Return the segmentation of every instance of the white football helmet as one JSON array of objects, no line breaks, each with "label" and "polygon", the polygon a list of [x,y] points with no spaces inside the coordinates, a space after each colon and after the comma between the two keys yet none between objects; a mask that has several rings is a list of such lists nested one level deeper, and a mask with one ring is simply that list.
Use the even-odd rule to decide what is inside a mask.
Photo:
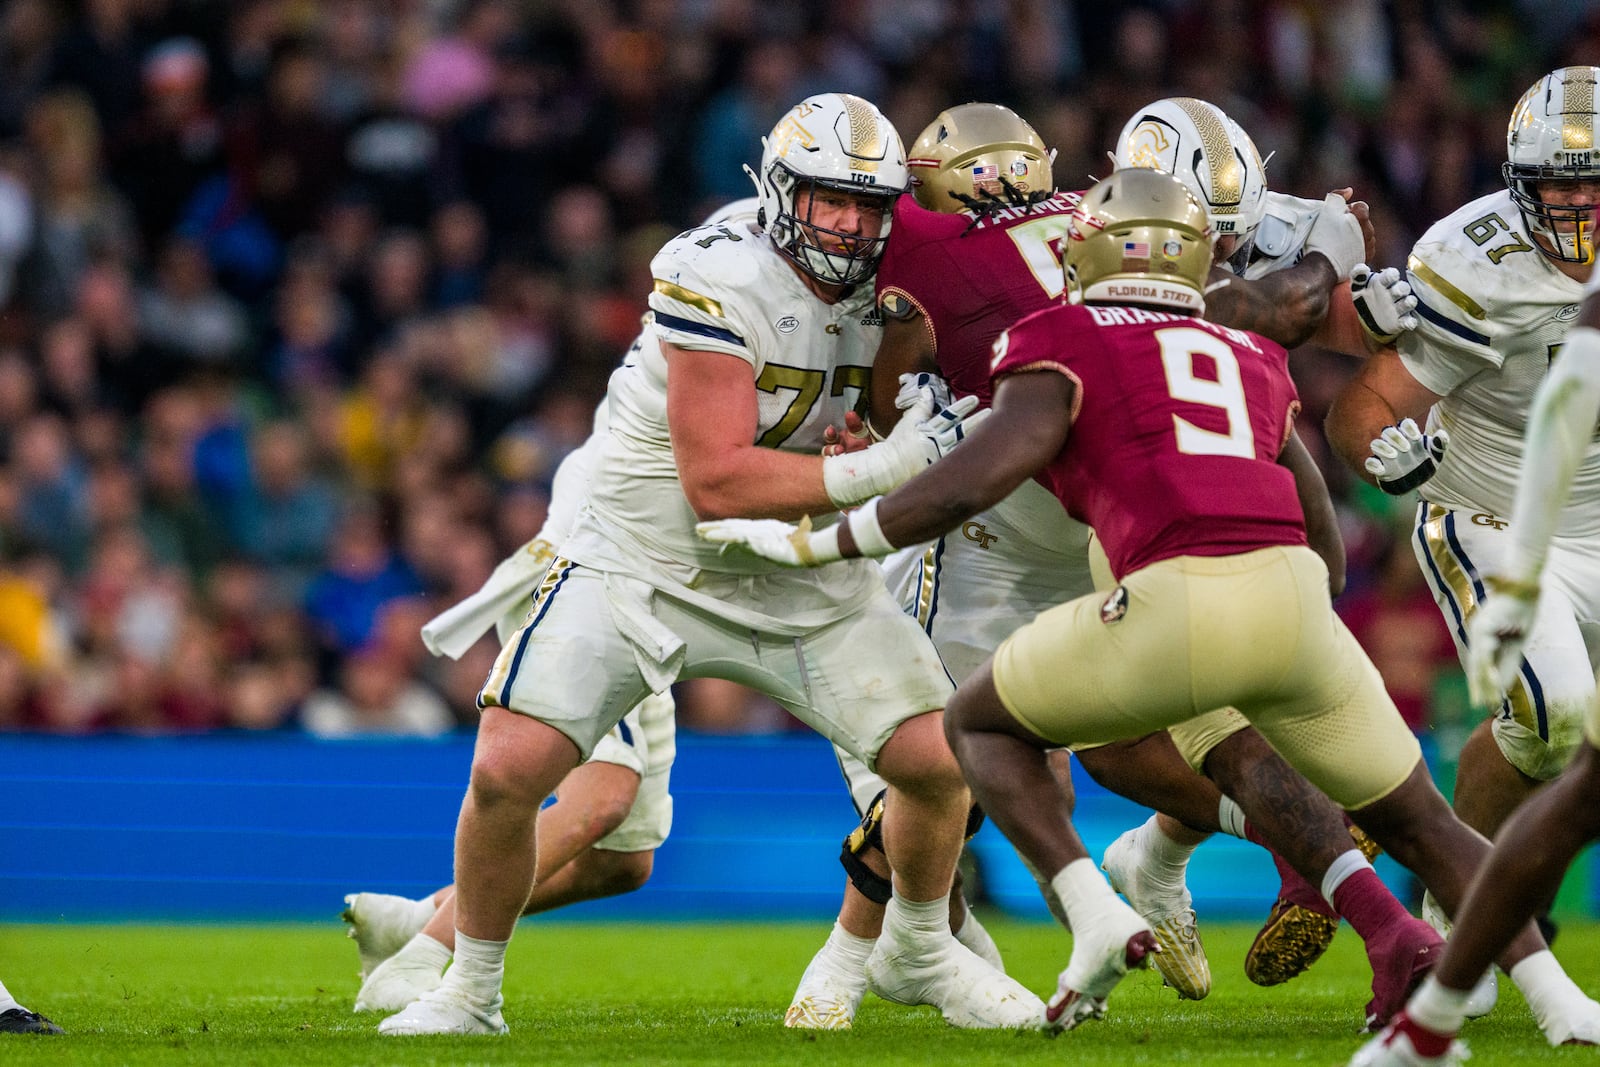
[{"label": "white football helmet", "polygon": [[1541,193],[1557,183],[1600,182],[1600,146],[1597,137],[1596,84],[1600,68],[1592,66],[1572,66],[1552,71],[1533,85],[1515,106],[1506,135],[1508,159],[1503,168],[1504,178],[1530,232],[1546,239],[1537,243],[1550,258],[1586,264],[1594,259],[1594,206],[1546,204]]},{"label": "white football helmet", "polygon": [[[875,271],[888,237],[893,201],[910,186],[902,141],[893,126],[872,104],[854,95],[830,93],[809,97],[791,109],[764,140],[759,174],[746,167],[760,198],[760,222],[778,249],[806,273],[827,284],[852,285],[869,279]],[[881,201],[884,217],[881,231],[872,239],[826,229],[810,222],[809,197],[804,217],[796,213],[799,192],[827,188]],[[829,241],[833,251],[820,246],[817,241]]]},{"label": "white football helmet", "polygon": [[1255,232],[1265,213],[1267,188],[1263,163],[1252,140],[1235,121],[1213,104],[1193,98],[1178,97],[1159,100],[1137,111],[1121,130],[1113,157],[1117,168],[1137,167],[1152,168],[1171,173],[1184,183],[1206,209],[1212,234],[1217,241],[1230,236],[1237,238],[1225,262],[1236,273],[1242,273],[1249,260]]}]

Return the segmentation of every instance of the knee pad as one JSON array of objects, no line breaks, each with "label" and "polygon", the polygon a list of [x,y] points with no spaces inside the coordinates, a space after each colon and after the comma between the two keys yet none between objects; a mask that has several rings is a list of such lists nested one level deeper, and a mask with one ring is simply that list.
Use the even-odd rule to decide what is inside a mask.
[{"label": "knee pad", "polygon": [[882,822],[887,789],[878,792],[868,806],[859,825],[852,830],[843,841],[840,859],[850,881],[862,895],[879,904],[886,905],[892,896],[892,882],[867,866],[862,857],[872,849],[882,853]]},{"label": "knee pad", "polygon": [[[862,858],[867,852],[875,850],[882,854],[882,824],[886,791],[882,790],[874,797],[860,823],[844,840],[839,858],[852,884],[862,895],[879,904],[887,904],[892,895],[892,882],[872,870]],[[977,804],[973,804],[968,816],[963,838],[968,841],[980,830],[985,820],[984,812]]]}]

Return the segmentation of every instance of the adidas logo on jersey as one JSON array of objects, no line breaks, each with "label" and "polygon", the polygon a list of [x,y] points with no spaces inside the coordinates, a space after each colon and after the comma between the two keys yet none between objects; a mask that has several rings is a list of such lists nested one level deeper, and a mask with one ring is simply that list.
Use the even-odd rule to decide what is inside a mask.
[{"label": "adidas logo on jersey", "polygon": [[867,315],[860,320],[860,325],[881,327],[884,321],[881,313],[876,305]]}]

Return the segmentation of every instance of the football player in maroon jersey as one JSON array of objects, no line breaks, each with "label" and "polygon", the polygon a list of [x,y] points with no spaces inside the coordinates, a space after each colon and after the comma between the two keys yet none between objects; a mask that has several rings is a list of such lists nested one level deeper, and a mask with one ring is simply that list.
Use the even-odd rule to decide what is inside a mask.
[{"label": "football player in maroon jersey", "polygon": [[[877,278],[886,334],[874,368],[873,427],[894,425],[894,377],[909,371],[938,370],[957,392],[989,400],[989,360],[994,340],[1008,324],[1057,302],[1065,288],[1057,251],[1081,192],[1054,192],[1048,151],[1030,126],[1004,106],[976,103],[948,109],[924,130],[908,154],[914,193],[897,201],[894,230]],[[1210,974],[1184,878],[1184,864],[1198,843],[1220,828],[1262,843],[1279,842],[1293,889],[1285,890],[1245,963],[1251,979],[1269,985],[1295,976],[1321,954],[1337,929],[1339,918],[1317,889],[1328,868],[1353,847],[1338,809],[1297,773],[1236,713],[1224,711],[1145,738],[1078,751],[1086,770],[1106,787],[1167,814],[1127,833],[1109,848],[1104,862],[1115,884],[1151,924],[1165,950],[1155,963],[1181,996],[1199,1000],[1210,991]],[[1086,527],[1069,518],[1043,486],[1031,482],[974,521],[981,536],[944,537],[927,551],[907,550],[886,562],[891,584],[933,637],[954,680],[966,678],[1021,621],[1092,590]],[[1259,280],[1244,281],[1218,265],[1208,280],[1207,317],[1230,325],[1251,325],[1287,345],[1324,330],[1340,262],[1365,253],[1360,212],[1313,226],[1302,255]],[[1296,465],[1312,542],[1328,565],[1335,594],[1343,583],[1343,548],[1319,472],[1297,439],[1292,437],[1284,461]],[[1375,1015],[1387,1016],[1403,994],[1380,961],[1375,968]],[[1063,749],[1051,761],[1070,798],[1069,762]],[[1235,126],[1239,158],[1256,159],[1255,149]],[[863,861],[883,867],[881,856],[865,855]],[[1211,775],[1221,792],[1193,770]]]},{"label": "football player in maroon jersey", "polygon": [[[1017,631],[960,687],[946,710],[946,733],[979,802],[1029,861],[1048,877],[1075,930],[1074,950],[1046,1017],[1061,1028],[1103,1015],[1107,996],[1130,967],[1145,963],[1156,944],[1148,926],[1099,876],[1073,826],[1044,754],[1052,747],[1144,735],[1225,706],[1236,707],[1300,770],[1453,909],[1490,845],[1456,818],[1433,784],[1416,743],[1359,646],[1330,608],[1325,563],[1309,548],[1294,475],[1280,460],[1298,404],[1284,349],[1267,339],[1199,319],[1212,251],[1204,211],[1180,182],[1157,171],[1120,170],[1086,194],[1071,224],[1065,259],[1071,302],[1027,317],[1000,337],[991,362],[995,413],[941,463],[826,529],[812,530],[773,520],[730,520],[701,524],[701,535],[792,565],[815,566],[922,542],[992,506],[1034,476],[1077,518],[1097,530],[1119,584],[1108,596],[1086,596],[1053,609]],[[1352,851],[1326,873],[1322,887],[1367,942],[1409,947],[1389,955],[1404,986],[1418,982],[1437,954],[1437,935],[1383,892],[1367,862]],[[1548,949],[1530,922],[1500,957],[1506,967]]]}]

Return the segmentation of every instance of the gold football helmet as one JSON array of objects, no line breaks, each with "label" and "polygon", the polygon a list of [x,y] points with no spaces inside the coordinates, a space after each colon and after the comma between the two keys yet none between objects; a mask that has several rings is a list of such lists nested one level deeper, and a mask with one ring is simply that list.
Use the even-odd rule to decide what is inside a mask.
[{"label": "gold football helmet", "polygon": [[955,214],[969,206],[963,198],[982,199],[985,193],[1004,198],[1001,179],[1022,193],[1054,190],[1051,165],[1054,154],[1029,124],[1003,105],[973,102],[944,110],[921,133],[909,151],[907,161],[913,195],[925,209]]},{"label": "gold football helmet", "polygon": [[1182,181],[1165,172],[1138,167],[1119,169],[1090,189],[1072,215],[1064,259],[1069,302],[1077,303],[1149,305],[1192,315],[1204,313],[1204,289],[1212,263],[1212,237],[1206,211]]}]

